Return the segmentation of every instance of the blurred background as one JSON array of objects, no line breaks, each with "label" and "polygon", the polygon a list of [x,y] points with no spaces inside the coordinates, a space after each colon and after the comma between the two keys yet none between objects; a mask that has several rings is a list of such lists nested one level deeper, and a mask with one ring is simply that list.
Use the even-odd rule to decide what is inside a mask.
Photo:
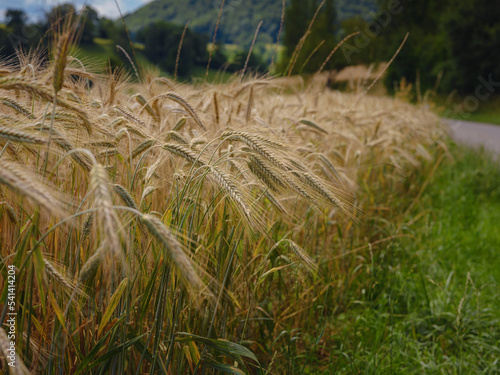
[{"label": "blurred background", "polygon": [[[58,2],[50,0],[21,0],[15,3],[0,0],[0,55],[4,58],[14,58],[16,49],[28,50],[38,47],[47,47],[51,39],[51,25],[70,11],[80,15],[79,57],[91,61],[99,69],[122,66],[131,69],[131,65],[123,52],[115,47],[120,46],[142,66],[157,66],[165,76],[173,76],[181,40],[178,74],[183,81],[190,81],[203,77],[210,57],[209,79],[227,80],[235,72],[241,71],[248,56],[248,71],[278,75],[302,75],[307,78],[322,67],[329,86],[341,90],[360,90],[383,72],[383,78],[374,89],[375,93],[395,94],[411,102],[426,101],[443,116],[500,123],[498,91],[500,87],[500,3],[483,0],[442,1],[380,0],[285,0],[226,0],[221,8],[222,0],[199,1],[195,0],[119,0]],[[357,33],[340,46],[339,42],[352,33]],[[399,51],[385,72],[386,64]],[[330,57],[336,45],[339,49]],[[399,50],[408,32],[408,38]]]}]

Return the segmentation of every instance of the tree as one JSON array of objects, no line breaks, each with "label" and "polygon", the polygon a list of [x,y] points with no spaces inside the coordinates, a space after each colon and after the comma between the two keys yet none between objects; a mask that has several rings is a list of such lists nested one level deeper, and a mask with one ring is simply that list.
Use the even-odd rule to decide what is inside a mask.
[{"label": "tree", "polygon": [[448,13],[445,26],[449,36],[453,69],[453,75],[450,82],[463,94],[474,93],[480,83],[479,76],[486,80],[490,78],[496,82],[500,81],[500,25],[498,21],[500,17],[500,5],[499,1],[475,0],[458,2],[454,7],[454,11]]},{"label": "tree", "polygon": [[65,3],[55,7],[50,10],[45,16],[48,27],[52,27],[54,26],[61,27],[67,19],[75,16],[76,12],[74,5],[69,3]]},{"label": "tree", "polygon": [[374,34],[373,31],[376,26],[372,26],[371,22],[363,18],[359,15],[342,21],[341,26],[343,37],[357,32],[360,33],[340,46],[340,51],[339,64],[352,65],[366,64],[367,65],[378,62],[379,51],[385,48],[385,39]]},{"label": "tree", "polygon": [[28,50],[30,48],[40,42],[40,35],[43,35],[43,30],[39,29],[38,25],[32,24],[31,25],[27,23],[27,17],[25,11],[14,9],[8,9],[5,14],[6,22],[6,28],[0,28],[0,55],[10,57],[14,55],[18,49]]},{"label": "tree", "polygon": [[248,59],[246,73],[252,72],[257,73],[261,73],[265,72],[266,64],[262,60],[259,55],[258,55],[252,51],[249,57],[248,56],[249,51],[241,50],[235,55],[233,62],[229,66],[227,70],[231,72],[236,72],[244,70],[246,60]]},{"label": "tree", "polygon": [[[474,93],[483,80],[497,82],[500,78],[500,25],[497,21],[500,17],[500,3],[483,0],[463,0],[459,2],[424,0],[417,2],[409,0],[400,0],[401,12],[393,16],[390,23],[383,29],[383,35],[387,48],[381,48],[380,60],[388,61],[397,48],[406,33],[410,33],[407,43],[389,69],[386,78],[386,85],[390,89],[403,78],[414,84],[418,78],[422,91],[433,87],[439,74],[444,72],[440,86],[442,91],[449,92],[456,89],[462,94]],[[381,0],[382,10],[390,8],[391,0]]]},{"label": "tree", "polygon": [[[410,0],[400,0],[396,3],[392,0],[381,0],[380,5],[380,14],[376,17],[381,18],[383,14],[389,14],[390,18],[386,25],[381,28],[380,37],[385,41],[378,50],[377,57],[378,61],[389,61],[397,50],[408,32],[409,36],[403,48],[388,70],[385,79],[386,86],[391,93],[395,87],[404,77],[408,82],[417,83],[417,78],[422,91],[432,88],[435,84],[440,72],[449,70],[450,53],[448,36],[443,23],[443,15],[450,10],[451,0],[436,1],[432,0],[422,0],[417,2]],[[399,4],[396,8],[394,4]]]},{"label": "tree", "polygon": [[24,27],[26,25],[27,17],[26,13],[22,10],[14,9],[8,9],[5,14],[6,22],[6,26],[11,29],[15,34],[21,34]]},{"label": "tree", "polygon": [[[306,36],[310,24],[320,4],[320,0],[292,0],[291,4],[287,7],[285,16],[284,29],[285,60],[282,64],[282,70],[284,71],[292,67],[294,73],[308,72],[313,72],[319,69],[319,68],[335,45],[337,40],[335,35],[336,31],[336,10],[333,0],[326,0],[324,5],[320,10],[310,29]],[[300,49],[297,49],[297,45],[301,45]],[[331,61],[328,67],[333,66]],[[296,57],[293,53],[297,53]]]},{"label": "tree", "polygon": [[[175,69],[177,53],[184,27],[162,21],[158,21],[140,30],[137,35],[137,39],[145,45],[144,54],[152,61],[168,72],[173,73]],[[206,49],[208,38],[202,35],[193,33],[189,28],[184,37],[181,49],[180,58],[180,62],[178,66],[178,74],[182,76],[189,75],[194,65],[200,65],[206,63],[207,59],[207,51]]]},{"label": "tree", "polygon": [[81,32],[81,36],[80,40],[82,44],[93,44],[93,38],[97,36],[99,25],[99,19],[98,14],[95,9],[94,9],[89,6],[85,6],[80,15],[83,28]]},{"label": "tree", "polygon": [[99,18],[98,30],[98,34],[100,38],[107,39],[113,39],[116,35],[118,33],[118,29],[115,22],[112,20],[105,17],[100,17],[102,18]]},{"label": "tree", "polygon": [[227,57],[225,51],[224,45],[220,42],[216,41],[215,45],[211,47],[213,48],[212,52],[211,63],[210,67],[217,70],[218,69],[223,68],[226,63],[227,65]]},{"label": "tree", "polygon": [[286,9],[284,23],[284,31],[283,42],[286,48],[287,57],[290,57],[300,40],[306,32],[311,15],[309,13],[308,1],[298,0],[292,0],[290,5]]}]

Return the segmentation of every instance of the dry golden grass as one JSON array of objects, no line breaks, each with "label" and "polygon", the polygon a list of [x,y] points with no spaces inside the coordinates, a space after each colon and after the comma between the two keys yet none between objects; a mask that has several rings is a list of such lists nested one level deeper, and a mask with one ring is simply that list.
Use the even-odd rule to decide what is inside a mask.
[{"label": "dry golden grass", "polygon": [[[177,335],[180,331],[210,339],[220,338],[249,346],[264,365],[268,365],[276,349],[270,344],[283,330],[300,329],[328,288],[338,287],[340,280],[349,285],[346,269],[357,261],[345,262],[346,242],[359,230],[358,238],[375,241],[381,238],[365,224],[365,219],[377,217],[380,206],[390,204],[391,196],[404,193],[403,181],[425,161],[444,151],[444,133],[433,114],[388,98],[348,95],[328,90],[320,80],[300,89],[284,80],[249,77],[222,85],[185,85],[143,72],[143,83],[132,83],[119,71],[108,75],[76,74],[81,67],[68,57],[63,64],[64,40],[60,39],[58,59],[47,66],[22,60],[21,66],[0,66],[0,230],[2,273],[7,264],[16,264],[19,318],[17,349],[27,366],[36,372],[95,373],[113,368],[118,373],[192,373],[197,366],[218,366],[229,356],[232,364],[242,359],[229,354],[244,351],[244,346],[223,349],[223,342]],[[240,368],[256,365],[250,360],[239,364]],[[85,293],[67,293],[73,285]],[[28,63],[33,77],[25,77]],[[60,265],[57,270],[46,258]]]}]

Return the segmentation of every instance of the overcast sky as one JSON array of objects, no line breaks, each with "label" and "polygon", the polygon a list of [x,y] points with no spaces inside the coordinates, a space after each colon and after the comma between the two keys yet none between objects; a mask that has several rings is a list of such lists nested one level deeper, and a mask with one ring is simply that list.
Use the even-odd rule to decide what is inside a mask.
[{"label": "overcast sky", "polygon": [[[39,18],[44,12],[56,5],[71,2],[79,9],[84,3],[86,3],[96,9],[100,15],[110,18],[116,18],[120,16],[116,5],[115,0],[68,0],[70,1],[58,0],[0,0],[0,20],[4,19],[5,10],[11,8],[22,9],[33,19]],[[138,8],[151,0],[117,0],[118,3],[123,14],[128,13]]]}]

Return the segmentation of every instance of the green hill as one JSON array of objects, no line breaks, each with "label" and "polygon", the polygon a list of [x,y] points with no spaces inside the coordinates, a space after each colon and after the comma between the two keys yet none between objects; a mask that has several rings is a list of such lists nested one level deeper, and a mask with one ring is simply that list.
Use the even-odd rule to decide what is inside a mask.
[{"label": "green hill", "polygon": [[[249,47],[258,24],[262,19],[263,23],[259,33],[258,44],[274,43],[279,29],[282,10],[282,0],[226,0],[218,34],[218,41],[225,43],[235,44],[245,47]],[[154,0],[141,8],[125,17],[127,24],[131,31],[135,32],[150,23],[160,20],[168,21],[183,25],[190,21],[190,27],[197,32],[212,35],[218,16],[221,0],[200,1],[196,0]],[[376,8],[376,0],[337,0],[339,21],[356,15],[361,15],[368,18]]]}]

